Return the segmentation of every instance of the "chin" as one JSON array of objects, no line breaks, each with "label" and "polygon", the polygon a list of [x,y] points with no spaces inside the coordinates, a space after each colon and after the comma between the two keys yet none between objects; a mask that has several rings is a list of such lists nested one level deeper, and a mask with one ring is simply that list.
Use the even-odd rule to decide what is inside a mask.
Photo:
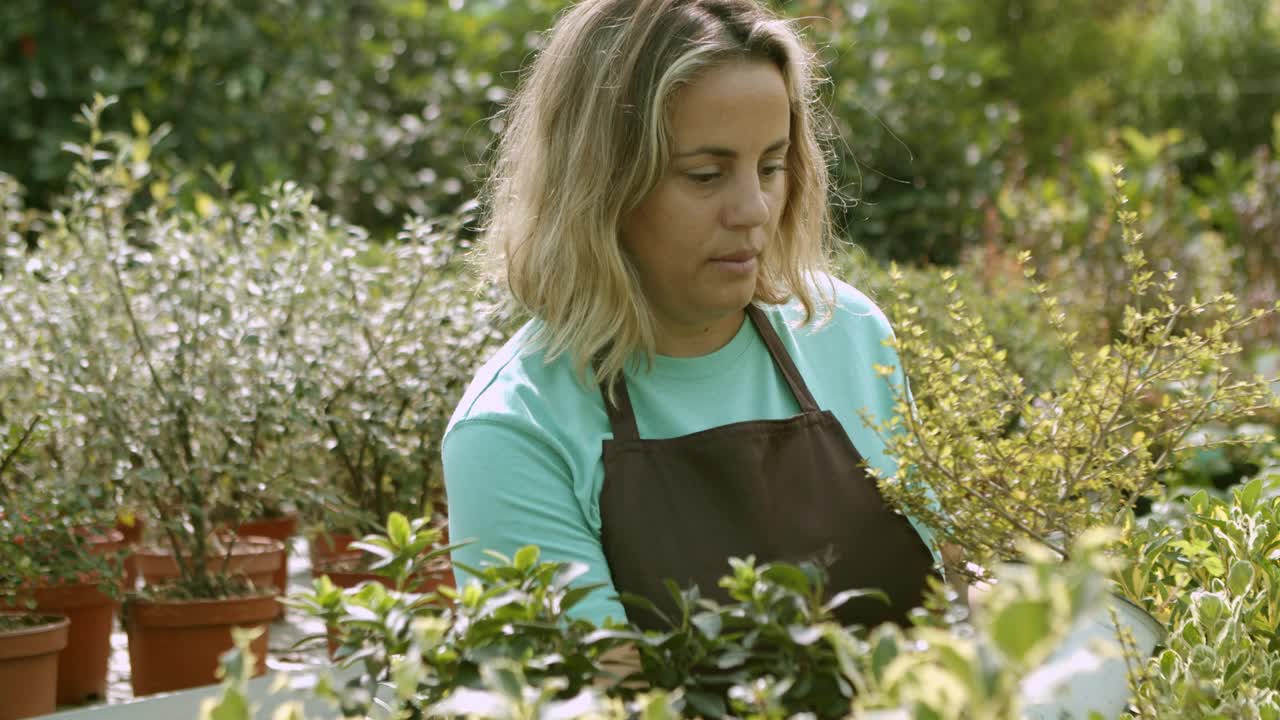
[{"label": "chin", "polygon": [[753,283],[752,286],[744,291],[725,296],[718,302],[714,306],[721,310],[724,314],[728,314],[744,310],[752,301],[755,295],[755,287]]}]

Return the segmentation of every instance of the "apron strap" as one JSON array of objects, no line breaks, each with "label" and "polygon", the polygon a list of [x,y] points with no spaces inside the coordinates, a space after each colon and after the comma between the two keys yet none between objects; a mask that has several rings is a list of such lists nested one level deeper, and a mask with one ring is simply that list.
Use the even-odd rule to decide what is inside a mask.
[{"label": "apron strap", "polygon": [[608,387],[601,382],[601,392],[614,436],[618,440],[639,440],[637,424],[624,375],[619,375],[616,384],[618,406],[609,401]]},{"label": "apron strap", "polygon": [[[808,413],[819,412],[819,407],[772,325],[762,311],[753,303],[746,306],[746,311],[766,346],[777,368],[782,374],[803,412]],[[608,401],[608,388],[602,382],[600,388],[615,440],[639,440],[638,428],[625,377],[620,375],[617,380],[617,406]]]},{"label": "apron strap", "polygon": [[752,302],[746,309],[762,339],[765,343],[776,365],[792,391],[802,411],[806,413],[819,412],[819,408],[788,352],[784,348],[780,339],[772,325],[762,311]]}]

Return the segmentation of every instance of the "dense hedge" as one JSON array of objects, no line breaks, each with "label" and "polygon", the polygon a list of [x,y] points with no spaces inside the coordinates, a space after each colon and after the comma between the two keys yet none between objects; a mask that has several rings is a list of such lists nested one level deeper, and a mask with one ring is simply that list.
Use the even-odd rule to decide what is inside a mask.
[{"label": "dense hedge", "polygon": [[[285,178],[316,186],[324,206],[386,238],[396,232],[404,215],[450,212],[473,196],[497,123],[493,117],[564,0],[279,0],[268,4],[228,0],[106,0],[87,4],[70,0],[13,0],[0,6],[0,170],[13,175],[31,192],[31,205],[45,207],[71,168],[62,143],[77,139],[76,111],[95,91],[120,97],[123,105],[176,128],[169,141],[190,168],[235,163],[234,187],[251,190]],[[1148,134],[1171,127],[1184,127],[1195,146],[1183,162],[1186,169],[1208,172],[1214,150],[1241,157],[1270,139],[1269,121],[1280,105],[1272,79],[1280,61],[1280,18],[1267,0],[1206,3],[1189,0],[1158,0],[1116,8],[1097,0],[966,2],[962,0],[772,0],[803,23],[829,63],[828,99],[841,127],[839,179],[848,201],[842,219],[849,235],[881,257],[954,261],[960,248],[979,239],[996,190],[1024,157],[1032,172],[1052,171],[1060,160],[1103,141],[1111,126],[1130,124]]]}]

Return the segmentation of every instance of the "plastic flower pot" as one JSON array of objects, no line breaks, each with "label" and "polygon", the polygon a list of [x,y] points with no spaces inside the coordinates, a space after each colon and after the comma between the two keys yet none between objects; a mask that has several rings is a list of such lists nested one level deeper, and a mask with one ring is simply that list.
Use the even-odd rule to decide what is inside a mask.
[{"label": "plastic flower pot", "polygon": [[135,697],[211,684],[217,681],[215,674],[220,655],[233,647],[232,628],[267,626],[267,631],[253,641],[252,648],[258,659],[254,672],[256,676],[265,673],[270,624],[276,614],[276,599],[271,595],[212,600],[174,601],[133,600],[127,603],[124,613],[131,667],[131,681]]},{"label": "plastic flower pot", "polygon": [[70,622],[63,616],[36,616],[23,613],[0,613],[9,618],[24,616],[39,618],[35,624],[8,631],[0,631],[0,720],[14,720],[48,714],[55,711],[59,652],[66,646]]},{"label": "plastic flower pot", "polygon": [[[1150,657],[1167,634],[1166,629],[1151,615],[1128,599],[1112,594],[1109,602],[1080,619],[1061,644],[1043,665],[1024,678],[1020,692],[1026,702],[1024,716],[1028,720],[1088,719],[1093,711],[1106,718],[1119,717],[1126,709],[1130,696],[1127,668],[1123,657],[1119,656],[1118,629],[1128,632],[1132,637],[1136,651],[1143,660]],[[1094,649],[1101,645],[1113,648],[1118,652],[1115,657],[1101,655]],[[1118,625],[1112,621],[1110,610],[1115,610]]]}]

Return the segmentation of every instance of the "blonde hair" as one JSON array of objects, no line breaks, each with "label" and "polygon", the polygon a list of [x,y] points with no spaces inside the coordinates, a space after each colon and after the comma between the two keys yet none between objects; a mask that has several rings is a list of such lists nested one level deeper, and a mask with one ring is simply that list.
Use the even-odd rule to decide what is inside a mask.
[{"label": "blonde hair", "polygon": [[507,287],[515,304],[541,321],[532,341],[550,361],[567,352],[584,382],[605,382],[610,388],[638,353],[651,361],[655,353],[655,320],[636,273],[618,238],[622,220],[663,177],[671,151],[668,112],[674,92],[711,66],[731,60],[762,59],[773,62],[783,75],[791,106],[791,143],[787,160],[788,194],[776,235],[762,256],[754,300],[774,304],[796,299],[804,307],[803,325],[816,314],[827,316],[833,294],[818,281],[829,274],[828,249],[832,241],[828,165],[824,146],[830,118],[816,100],[815,60],[791,25],[753,0],[583,0],[563,14],[502,115],[506,125],[482,199],[488,208],[480,252],[490,274]]}]

